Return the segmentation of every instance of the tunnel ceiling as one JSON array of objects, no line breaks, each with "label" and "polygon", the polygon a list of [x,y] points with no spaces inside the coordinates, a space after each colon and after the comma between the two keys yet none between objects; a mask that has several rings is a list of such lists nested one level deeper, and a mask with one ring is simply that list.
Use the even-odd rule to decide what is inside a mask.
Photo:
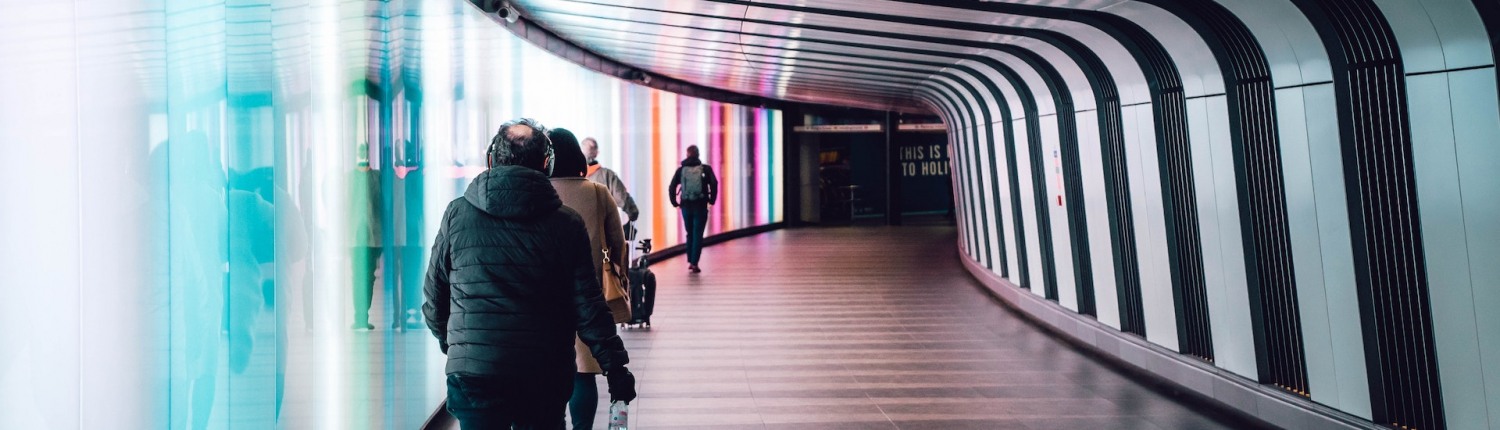
[{"label": "tunnel ceiling", "polygon": [[[792,101],[911,112],[936,112],[921,96],[923,83],[966,59],[981,57],[1029,39],[1025,31],[1077,24],[1023,14],[999,13],[986,9],[986,2],[942,0],[893,1],[877,0],[670,0],[581,1],[577,0],[520,0],[515,3],[528,19],[591,51],[655,74],[745,94]],[[1069,8],[1096,10],[1127,2],[1096,0],[1053,0],[1017,5],[1021,10],[1065,11]]]}]

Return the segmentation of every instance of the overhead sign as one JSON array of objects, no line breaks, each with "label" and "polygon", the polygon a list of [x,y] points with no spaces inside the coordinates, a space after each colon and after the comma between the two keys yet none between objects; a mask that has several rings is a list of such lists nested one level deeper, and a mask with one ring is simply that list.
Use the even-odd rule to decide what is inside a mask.
[{"label": "overhead sign", "polygon": [[949,164],[945,145],[918,145],[914,146],[901,146],[900,151],[901,170],[904,177],[945,176],[949,175]]},{"label": "overhead sign", "polygon": [[900,131],[931,131],[935,132],[940,131],[946,131],[946,126],[942,123],[927,123],[923,124],[899,124],[897,130]]},{"label": "overhead sign", "polygon": [[851,133],[874,132],[880,132],[884,130],[881,124],[836,124],[834,125],[822,125],[800,126],[793,127],[795,132],[819,133]]}]

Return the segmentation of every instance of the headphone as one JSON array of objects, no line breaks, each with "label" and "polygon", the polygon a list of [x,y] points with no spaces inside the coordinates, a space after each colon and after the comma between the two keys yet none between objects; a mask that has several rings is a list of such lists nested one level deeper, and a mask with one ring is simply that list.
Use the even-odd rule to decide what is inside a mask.
[{"label": "headphone", "polygon": [[[548,140],[544,155],[544,172],[548,177],[552,176],[555,165],[555,155],[552,143],[549,137],[543,132],[542,137]],[[492,142],[487,151],[487,168],[494,168],[497,164],[499,154],[497,142]]]}]

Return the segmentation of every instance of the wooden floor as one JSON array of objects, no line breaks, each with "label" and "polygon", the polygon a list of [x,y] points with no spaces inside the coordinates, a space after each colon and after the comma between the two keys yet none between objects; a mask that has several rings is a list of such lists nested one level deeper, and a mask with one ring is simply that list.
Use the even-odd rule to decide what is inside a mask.
[{"label": "wooden floor", "polygon": [[[988,297],[962,269],[955,250],[955,230],[949,227],[791,229],[732,241],[704,250],[701,274],[689,275],[681,258],[654,265],[660,285],[654,329],[624,331],[641,397],[632,404],[632,429],[1207,429],[1233,427],[1162,395],[1046,335]],[[597,428],[604,428],[606,406],[602,400]]]}]

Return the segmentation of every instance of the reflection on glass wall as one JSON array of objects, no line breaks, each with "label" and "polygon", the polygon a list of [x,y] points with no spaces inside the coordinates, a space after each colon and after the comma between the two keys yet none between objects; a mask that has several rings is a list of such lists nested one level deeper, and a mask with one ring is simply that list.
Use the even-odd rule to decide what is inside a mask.
[{"label": "reflection on glass wall", "polygon": [[443,358],[417,314],[428,248],[442,210],[484,168],[482,150],[500,123],[522,115],[599,140],[601,163],[620,173],[642,211],[638,227],[662,247],[683,241],[679,217],[666,200],[666,187],[687,145],[698,145],[724,183],[719,204],[712,211],[710,233],[781,221],[780,113],[677,96],[592,73],[518,39],[460,0],[90,0],[54,1],[0,0],[0,217],[0,428],[414,428],[444,398]]}]

